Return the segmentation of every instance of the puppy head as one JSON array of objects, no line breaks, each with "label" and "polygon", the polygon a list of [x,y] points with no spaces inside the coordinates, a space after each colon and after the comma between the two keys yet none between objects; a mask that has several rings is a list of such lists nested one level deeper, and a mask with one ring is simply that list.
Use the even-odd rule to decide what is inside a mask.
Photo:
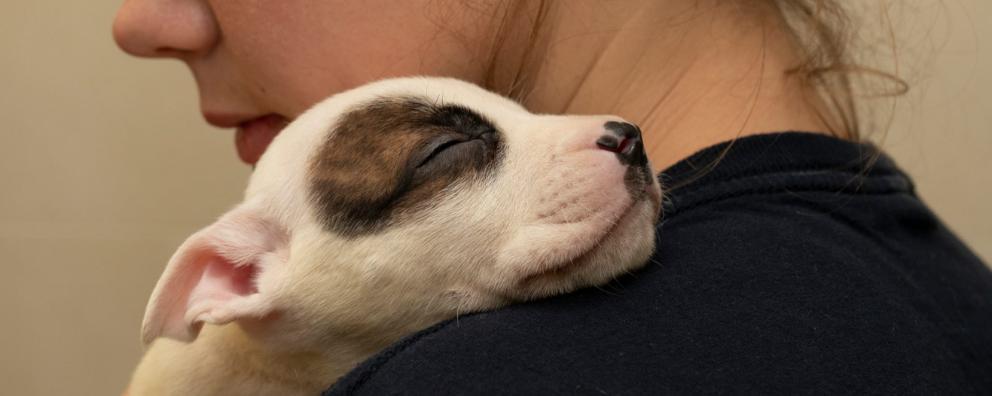
[{"label": "puppy head", "polygon": [[654,224],[660,206],[660,188],[648,164],[637,128],[616,117],[535,115],[507,99],[462,81],[439,78],[405,78],[380,81],[331,97],[299,117],[275,139],[253,173],[243,202],[211,225],[191,236],[172,257],[150,300],[142,330],[146,344],[161,335],[186,340],[194,339],[201,323],[221,324],[236,321],[279,343],[315,344],[334,339],[351,339],[375,349],[410,332],[461,313],[489,309],[512,302],[556,294],[607,281],[644,263],[654,248]]}]

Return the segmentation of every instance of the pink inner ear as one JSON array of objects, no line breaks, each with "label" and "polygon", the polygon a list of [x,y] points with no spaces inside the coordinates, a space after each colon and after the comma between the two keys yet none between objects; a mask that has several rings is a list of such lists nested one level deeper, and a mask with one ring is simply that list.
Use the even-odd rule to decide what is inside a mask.
[{"label": "pink inner ear", "polygon": [[288,236],[281,228],[244,210],[230,213],[214,224],[190,237],[177,251],[168,264],[149,302],[143,326],[143,340],[146,345],[159,336],[163,336],[191,342],[196,336],[202,323],[223,324],[244,318],[262,318],[273,310],[269,296],[259,292],[258,278],[274,266],[281,266],[287,258],[285,250]]},{"label": "pink inner ear", "polygon": [[260,269],[260,263],[248,262],[238,265],[209,248],[191,252],[181,258],[160,289],[160,294],[153,297],[150,310],[146,314],[145,343],[161,335],[187,341],[194,339],[202,323],[223,324],[245,317],[261,317],[270,312],[269,303],[258,292],[256,284]]},{"label": "pink inner ear", "polygon": [[255,277],[257,273],[257,267],[253,264],[238,266],[220,256],[213,256],[208,259],[199,282],[191,293],[189,305],[193,306],[200,300],[218,300],[225,301],[235,297],[244,296],[257,293],[257,288],[255,284]]},{"label": "pink inner ear", "polygon": [[199,280],[190,292],[186,306],[184,322],[193,333],[197,330],[202,322],[217,324],[225,324],[240,318],[252,316],[261,316],[268,312],[267,306],[257,293],[256,280],[258,269],[257,263],[246,263],[239,266],[219,255],[210,255],[204,264],[202,274]]}]

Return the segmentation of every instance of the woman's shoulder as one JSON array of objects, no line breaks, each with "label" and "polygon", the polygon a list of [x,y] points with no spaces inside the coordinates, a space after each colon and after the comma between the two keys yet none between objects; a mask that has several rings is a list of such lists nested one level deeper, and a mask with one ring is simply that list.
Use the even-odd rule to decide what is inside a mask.
[{"label": "woman's shoulder", "polygon": [[713,148],[726,162],[703,178],[672,191],[660,225],[656,252],[644,269],[604,286],[445,322],[402,341],[374,357],[341,380],[329,394],[429,393],[444,390],[455,393],[629,393],[751,391],[869,390],[895,392],[992,391],[987,374],[992,368],[992,275],[913,195],[911,182],[885,158],[875,158],[877,166],[869,172],[847,163],[845,157],[861,150],[839,143],[833,160],[811,163],[782,160],[808,144],[829,148],[819,137],[792,134],[740,141],[732,154]]},{"label": "woman's shoulder", "polygon": [[[850,251],[829,247],[831,231],[797,231],[792,236],[765,228],[762,222],[724,213],[725,219],[745,221],[737,225],[700,218],[663,234],[658,252],[644,270],[603,287],[445,322],[401,342],[370,360],[342,380],[331,394],[433,393],[443,389],[453,393],[494,394],[656,393],[661,392],[697,393],[733,390],[754,391],[869,390],[893,392],[974,392],[990,386],[981,374],[990,368],[989,307],[976,311],[985,317],[964,319],[940,292],[901,271],[898,262],[883,252],[857,251],[865,246],[849,244]],[[763,239],[768,245],[745,242],[762,233],[775,234]],[[988,282],[983,304],[988,304]]]}]

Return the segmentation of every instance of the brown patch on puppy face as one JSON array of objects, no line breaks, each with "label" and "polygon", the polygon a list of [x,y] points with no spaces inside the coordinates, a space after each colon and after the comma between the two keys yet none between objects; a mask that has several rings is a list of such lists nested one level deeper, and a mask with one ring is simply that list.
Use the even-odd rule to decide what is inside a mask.
[{"label": "brown patch on puppy face", "polygon": [[473,111],[462,106],[433,104],[418,98],[405,97],[401,98],[381,98],[356,107],[341,116],[330,135],[311,161],[310,194],[316,205],[321,222],[328,230],[346,236],[357,236],[376,232],[391,222],[398,221],[426,206],[456,181],[472,178],[481,179],[494,168],[500,157],[501,149],[499,132],[492,123]]}]

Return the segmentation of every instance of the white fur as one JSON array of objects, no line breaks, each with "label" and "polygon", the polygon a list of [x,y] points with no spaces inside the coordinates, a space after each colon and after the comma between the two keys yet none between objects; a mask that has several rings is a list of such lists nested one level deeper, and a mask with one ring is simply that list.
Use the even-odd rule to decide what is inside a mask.
[{"label": "white fur", "polygon": [[[647,200],[634,201],[623,184],[624,170],[614,154],[595,147],[604,123],[619,117],[535,115],[512,101],[465,82],[443,78],[412,77],[379,81],[329,98],[300,116],[275,139],[251,176],[244,202],[215,223],[194,235],[177,251],[152,295],[143,328],[143,340],[151,345],[134,375],[130,389],[133,394],[179,394],[227,392],[233,394],[304,394],[318,392],[359,362],[403,336],[454,316],[603,283],[644,263],[654,248],[654,221],[659,213],[659,185],[647,186]],[[376,97],[421,96],[447,104],[459,104],[481,113],[501,130],[506,157],[489,180],[459,180],[413,220],[367,235],[347,239],[323,229],[307,193],[307,171],[312,158],[344,111]],[[250,290],[232,293],[226,274],[235,274],[249,266],[254,276]],[[214,276],[201,272],[214,259]],[[163,340],[161,336],[179,339],[188,343]]]}]

